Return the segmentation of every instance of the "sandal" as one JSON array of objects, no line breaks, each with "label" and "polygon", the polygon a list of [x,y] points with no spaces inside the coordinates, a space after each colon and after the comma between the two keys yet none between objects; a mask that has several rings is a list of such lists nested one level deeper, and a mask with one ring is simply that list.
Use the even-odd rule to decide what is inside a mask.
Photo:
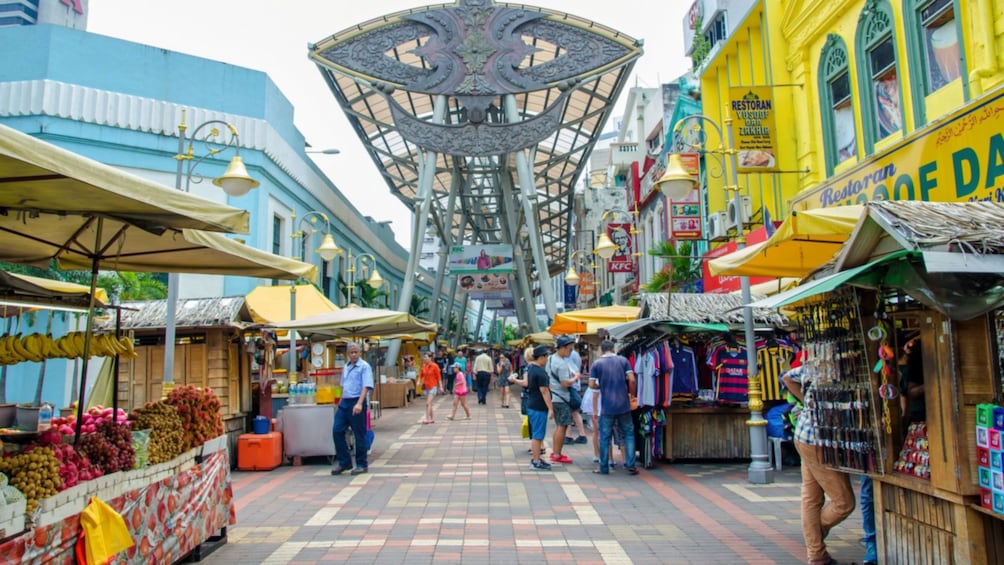
[{"label": "sandal", "polygon": [[604,475],[609,474],[609,472],[605,472],[600,470],[601,469],[595,469],[591,472],[594,474],[600,474]]},{"label": "sandal", "polygon": [[626,469],[629,474],[632,475],[637,475],[639,472],[637,468],[635,467],[627,467]]},{"label": "sandal", "polygon": [[455,418],[451,416],[447,416],[447,419],[451,421],[455,420],[453,419]]}]

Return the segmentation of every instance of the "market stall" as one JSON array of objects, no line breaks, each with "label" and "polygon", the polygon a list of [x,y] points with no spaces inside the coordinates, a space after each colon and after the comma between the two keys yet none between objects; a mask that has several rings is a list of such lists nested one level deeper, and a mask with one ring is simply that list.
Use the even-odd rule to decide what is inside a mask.
[{"label": "market stall", "polygon": [[[619,340],[619,354],[628,358],[634,368],[638,382],[638,416],[643,439],[642,460],[647,464],[659,459],[745,459],[750,457],[750,442],[747,422],[750,413],[746,403],[746,351],[741,334],[743,323],[740,296],[723,294],[656,293],[642,295],[642,319],[605,328],[612,338]],[[754,314],[758,335],[758,353],[765,359],[788,362],[792,346],[777,334],[788,326],[788,320],[771,309],[756,309]],[[761,374],[764,384],[770,384],[771,378]]]},{"label": "market stall", "polygon": [[1001,430],[1004,426],[1004,410],[997,411],[1002,399],[1004,332],[1004,206],[997,203],[937,203],[932,202],[871,202],[827,275],[754,305],[793,308],[804,338],[806,369],[814,373],[811,403],[822,460],[840,470],[871,475],[875,483],[875,510],[880,561],[891,563],[1001,563],[1004,559],[1004,482],[1001,478]]}]

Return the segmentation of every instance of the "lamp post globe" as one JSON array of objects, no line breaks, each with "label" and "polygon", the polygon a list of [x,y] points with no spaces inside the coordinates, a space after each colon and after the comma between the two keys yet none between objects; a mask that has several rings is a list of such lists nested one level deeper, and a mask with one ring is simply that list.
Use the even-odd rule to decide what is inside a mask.
[{"label": "lamp post globe", "polygon": [[684,169],[680,154],[674,153],[669,155],[669,162],[666,170],[662,177],[656,182],[657,187],[661,190],[666,197],[672,200],[679,200],[685,198],[695,186],[695,181],[692,175]]},{"label": "lamp post globe", "polygon": [[235,197],[239,197],[245,195],[252,189],[258,187],[260,183],[249,175],[244,164],[242,157],[235,155],[231,160],[226,170],[222,176],[212,180],[213,184],[223,189],[226,194]]},{"label": "lamp post globe", "polygon": [[598,242],[594,252],[603,259],[610,259],[618,248],[618,246],[612,242],[610,238],[606,232],[602,232],[598,238]]}]

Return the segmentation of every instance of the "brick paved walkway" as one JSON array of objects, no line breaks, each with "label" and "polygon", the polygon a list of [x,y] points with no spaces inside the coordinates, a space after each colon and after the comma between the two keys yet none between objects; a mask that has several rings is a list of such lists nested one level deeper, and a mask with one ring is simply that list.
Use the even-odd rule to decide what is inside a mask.
[{"label": "brick paved walkway", "polygon": [[[214,564],[249,563],[507,563],[802,563],[805,555],[799,520],[799,469],[783,469],[769,486],[747,483],[746,463],[660,464],[633,477],[618,469],[607,476],[593,475],[592,445],[570,445],[563,451],[576,462],[541,472],[529,469],[528,441],[519,438],[520,415],[518,408],[500,409],[493,394],[487,406],[471,405],[472,420],[447,421],[449,398],[437,398],[436,424],[422,425],[425,402],[421,399],[406,408],[385,410],[374,426],[376,438],[367,475],[331,477],[328,464],[286,465],[269,472],[233,472],[238,523],[228,529],[229,542],[202,562]],[[845,563],[862,559],[860,513],[856,512],[829,536],[830,553]]]}]

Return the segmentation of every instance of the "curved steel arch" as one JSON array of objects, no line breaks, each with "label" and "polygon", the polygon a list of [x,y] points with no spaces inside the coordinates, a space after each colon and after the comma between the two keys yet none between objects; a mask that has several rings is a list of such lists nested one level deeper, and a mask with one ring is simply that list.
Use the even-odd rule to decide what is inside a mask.
[{"label": "curved steel arch", "polygon": [[[640,42],[610,28],[569,14],[518,4],[495,3],[490,0],[458,0],[454,5],[435,5],[391,14],[348,28],[310,46],[309,52],[391,190],[416,214],[416,225],[424,226],[428,211],[445,244],[480,243],[513,243],[521,260],[517,274],[528,278],[537,271],[536,291],[548,298],[549,289],[539,283],[564,270],[569,244],[574,187],[641,50]],[[421,229],[412,240],[412,256],[417,256],[421,243]],[[533,326],[531,305],[518,317]],[[523,225],[531,237],[518,237]],[[547,311],[553,314],[553,297]]]}]

